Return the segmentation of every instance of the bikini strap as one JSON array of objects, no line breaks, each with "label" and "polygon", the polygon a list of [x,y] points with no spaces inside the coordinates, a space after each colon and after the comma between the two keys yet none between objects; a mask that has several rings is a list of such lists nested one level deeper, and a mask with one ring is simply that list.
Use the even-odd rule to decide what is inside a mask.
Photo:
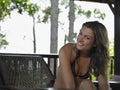
[{"label": "bikini strap", "polygon": [[78,50],[76,50],[76,56],[71,65],[73,75],[76,76],[75,67],[75,63],[79,57],[80,55],[80,51]]}]

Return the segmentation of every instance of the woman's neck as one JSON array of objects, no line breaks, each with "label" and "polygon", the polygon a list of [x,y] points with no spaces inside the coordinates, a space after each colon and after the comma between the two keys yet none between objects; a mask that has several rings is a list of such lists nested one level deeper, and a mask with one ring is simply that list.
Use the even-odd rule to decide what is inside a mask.
[{"label": "woman's neck", "polygon": [[78,51],[80,55],[80,57],[87,57],[85,58],[90,57],[90,51],[82,51],[78,50]]}]

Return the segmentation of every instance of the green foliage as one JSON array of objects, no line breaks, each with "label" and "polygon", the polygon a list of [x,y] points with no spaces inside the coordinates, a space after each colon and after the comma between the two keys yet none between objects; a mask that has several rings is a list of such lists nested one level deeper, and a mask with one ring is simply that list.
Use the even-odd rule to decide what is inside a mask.
[{"label": "green foliage", "polygon": [[29,2],[29,0],[12,0],[14,4],[13,3],[13,7],[15,7],[15,9],[18,9],[18,13],[22,14],[24,12],[28,12],[29,15],[32,16],[39,10],[39,6],[38,6],[35,4]]},{"label": "green foliage", "polygon": [[61,0],[60,5],[64,6],[64,7],[66,10],[69,6],[69,0]]},{"label": "green foliage", "polygon": [[[32,16],[34,18],[35,13],[38,11],[39,11],[39,6],[37,6],[37,4],[30,3],[30,1],[28,0],[0,0],[0,21],[4,20],[5,18],[6,17],[11,15],[11,11],[16,10],[17,10],[19,14],[24,14],[22,13],[27,12],[29,16]],[[5,36],[4,34],[0,34],[0,48],[2,48],[4,46],[8,45],[8,43],[5,39],[4,40]]]},{"label": "green foliage", "polygon": [[90,18],[92,15],[93,14],[95,18],[102,19],[103,21],[106,15],[105,13],[100,11],[101,10],[96,8],[92,11],[90,10],[86,10],[82,9],[80,5],[75,5],[75,8],[77,15],[81,15],[79,16],[83,15],[87,17],[88,18]]},{"label": "green foliage", "polygon": [[0,21],[4,19],[6,16],[10,15],[10,1],[8,0],[0,0]]},{"label": "green foliage", "polygon": [[38,11],[39,11],[39,7],[35,4],[30,4],[27,6],[26,7],[25,9],[31,17],[32,16]]},{"label": "green foliage", "polygon": [[81,15],[85,15],[88,19],[89,18],[91,17],[91,13],[93,13],[89,10],[86,11],[82,9],[80,5],[75,5],[75,9],[77,13],[77,14],[81,16]]},{"label": "green foliage", "polygon": [[114,56],[114,40],[111,40],[109,43],[109,50],[110,52],[109,51],[110,56]]},{"label": "green foliage", "polygon": [[39,7],[35,4],[29,2],[31,1],[27,0],[0,0],[0,21],[5,19],[6,16],[10,16],[11,12],[12,11],[16,9],[18,12],[18,13],[23,14],[23,12],[27,12],[30,16],[33,16],[39,9]]},{"label": "green foliage", "polygon": [[41,11],[45,14],[44,15],[42,22],[44,23],[48,22],[49,17],[50,19],[51,12],[50,14],[51,10],[51,6],[50,8],[49,6],[45,9]]},{"label": "green foliage", "polygon": [[0,31],[0,49],[3,48],[5,48],[8,44],[8,43],[5,38],[7,36]]},{"label": "green foliage", "polygon": [[[76,42],[77,37],[77,33],[73,33],[73,42]],[[64,43],[64,44],[68,42],[68,38],[69,38],[67,34],[65,34]]]},{"label": "green foliage", "polygon": [[[80,5],[76,5],[75,3],[75,12],[76,14],[74,15],[81,15],[79,16],[83,15],[87,17],[88,18],[90,18],[92,15],[96,18],[104,20],[105,16],[106,17],[105,13],[100,11],[100,10],[96,8],[92,11],[88,9],[89,10],[86,10],[82,9]],[[49,21],[51,13],[50,15],[50,13],[51,7],[49,6],[43,10],[42,11],[44,14],[43,19],[42,17],[42,21],[39,17],[39,22],[47,23]],[[60,4],[62,7],[63,5],[65,9],[69,8],[69,1],[67,0],[61,0]],[[59,9],[59,14],[60,12],[60,11],[63,12]]]},{"label": "green foliage", "polygon": [[110,60],[108,64],[108,79],[112,79],[111,78],[114,73],[114,58],[113,60],[114,52],[114,40],[111,40],[109,43],[109,50]]},{"label": "green foliage", "polygon": [[[42,17],[42,20],[38,22],[48,23],[47,22],[49,21],[51,14],[51,7],[49,6],[43,10],[42,9],[42,13],[45,15]],[[60,8],[58,12],[59,13],[61,13]],[[39,19],[40,19],[40,18],[39,17]]]},{"label": "green foliage", "polygon": [[104,20],[105,16],[106,16],[105,13],[103,13],[98,9],[95,8],[93,12],[94,12],[94,17],[97,18]]}]

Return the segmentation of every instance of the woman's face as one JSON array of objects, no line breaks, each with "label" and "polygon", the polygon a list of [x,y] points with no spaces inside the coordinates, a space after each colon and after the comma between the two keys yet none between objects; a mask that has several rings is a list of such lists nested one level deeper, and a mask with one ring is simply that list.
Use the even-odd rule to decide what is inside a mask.
[{"label": "woman's face", "polygon": [[80,31],[80,32],[77,38],[77,49],[81,51],[88,51],[93,47],[95,46],[94,41],[94,34],[93,30],[89,29],[91,28],[83,27]]}]

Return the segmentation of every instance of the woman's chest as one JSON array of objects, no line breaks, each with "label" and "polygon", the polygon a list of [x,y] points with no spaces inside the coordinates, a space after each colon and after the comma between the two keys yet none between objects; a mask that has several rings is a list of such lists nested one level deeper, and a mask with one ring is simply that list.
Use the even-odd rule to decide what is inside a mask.
[{"label": "woman's chest", "polygon": [[83,76],[89,72],[90,64],[90,59],[88,58],[80,58],[75,61],[73,63],[72,69],[75,74],[79,76]]}]

